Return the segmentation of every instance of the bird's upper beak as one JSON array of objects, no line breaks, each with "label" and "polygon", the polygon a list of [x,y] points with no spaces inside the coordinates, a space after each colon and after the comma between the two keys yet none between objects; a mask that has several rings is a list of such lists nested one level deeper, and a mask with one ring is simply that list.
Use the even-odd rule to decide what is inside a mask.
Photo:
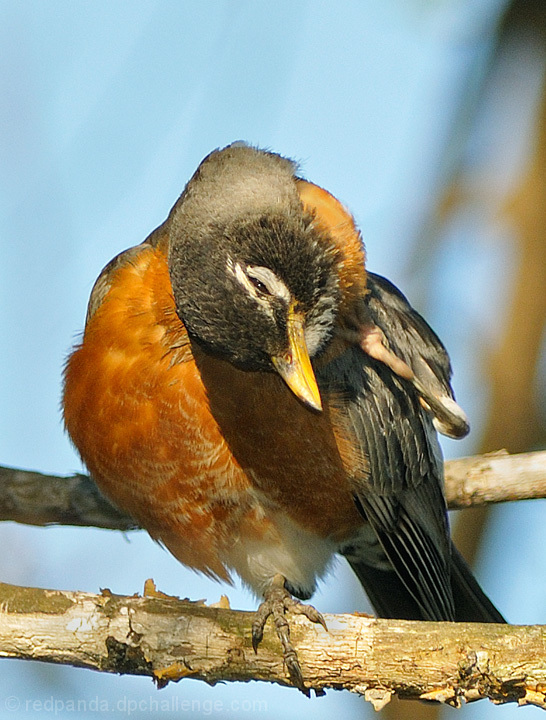
[{"label": "bird's upper beak", "polygon": [[274,367],[295,395],[303,402],[317,411],[322,411],[322,406],[319,389],[311,363],[305,339],[303,317],[291,307],[288,313],[287,328],[288,332],[289,346],[287,353],[272,358]]}]

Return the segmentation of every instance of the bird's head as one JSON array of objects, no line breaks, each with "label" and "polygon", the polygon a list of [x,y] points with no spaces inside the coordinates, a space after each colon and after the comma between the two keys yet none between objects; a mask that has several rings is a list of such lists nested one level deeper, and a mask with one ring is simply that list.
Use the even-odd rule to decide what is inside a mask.
[{"label": "bird's head", "polygon": [[299,399],[314,409],[321,409],[320,395],[311,363],[327,346],[333,335],[340,299],[340,253],[333,241],[313,220],[313,216],[305,211],[298,193],[294,163],[280,156],[237,143],[212,153],[201,164],[171,212],[170,223],[169,267],[177,311],[192,339],[207,350],[246,370],[277,372]]}]

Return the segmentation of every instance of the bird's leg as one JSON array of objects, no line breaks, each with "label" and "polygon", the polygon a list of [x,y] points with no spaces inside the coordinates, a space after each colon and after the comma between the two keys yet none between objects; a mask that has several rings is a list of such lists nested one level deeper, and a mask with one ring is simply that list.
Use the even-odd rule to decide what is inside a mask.
[{"label": "bird's leg", "polygon": [[413,370],[388,347],[388,342],[383,331],[371,318],[368,308],[362,302],[357,307],[353,316],[345,319],[345,325],[338,330],[339,335],[349,343],[359,345],[366,354],[390,368],[396,375],[412,382],[416,379]]},{"label": "bird's leg", "polygon": [[295,613],[304,615],[313,622],[319,623],[327,630],[326,624],[323,617],[313,606],[304,604],[293,598],[285,586],[285,579],[283,575],[276,574],[264,595],[264,599],[258,608],[252,626],[252,643],[255,653],[263,637],[264,628],[268,618],[272,615],[276,631],[282,646],[284,660],[289,674],[292,681],[305,695],[309,696],[309,689],[305,687],[301,669],[296,651],[290,641],[290,629],[288,621],[285,615],[286,611],[291,611]]},{"label": "bird's leg", "polygon": [[359,336],[359,343],[363,351],[375,359],[388,366],[395,374],[412,382],[416,381],[413,370],[407,364],[391,351],[387,344],[387,341],[383,332],[378,326],[370,322],[361,326]]}]

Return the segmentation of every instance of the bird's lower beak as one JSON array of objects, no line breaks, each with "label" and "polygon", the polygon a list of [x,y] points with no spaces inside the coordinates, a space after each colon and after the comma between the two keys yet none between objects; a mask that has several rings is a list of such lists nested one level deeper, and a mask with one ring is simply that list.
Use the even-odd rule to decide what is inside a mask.
[{"label": "bird's lower beak", "polygon": [[272,358],[274,367],[295,395],[303,402],[317,411],[323,410],[319,390],[310,359],[305,339],[303,318],[297,313],[290,309],[288,315],[288,330],[289,348],[287,353]]}]

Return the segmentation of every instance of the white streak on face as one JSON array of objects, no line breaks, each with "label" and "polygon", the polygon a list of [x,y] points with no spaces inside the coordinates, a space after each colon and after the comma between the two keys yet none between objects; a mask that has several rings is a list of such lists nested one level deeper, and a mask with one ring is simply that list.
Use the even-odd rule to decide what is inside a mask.
[{"label": "white streak on face", "polygon": [[[244,289],[259,305],[270,318],[275,319],[271,302],[272,298],[281,299],[289,308],[294,299],[290,291],[283,281],[269,268],[263,266],[243,265],[228,256],[226,266],[228,271]],[[305,332],[305,338],[309,355],[313,357],[323,346],[325,342],[331,335],[333,325],[335,321],[335,310],[333,302],[323,301],[319,303],[322,307],[316,308],[310,321],[306,323]]]},{"label": "white streak on face", "polygon": [[245,267],[238,262],[233,262],[232,258],[228,256],[227,263],[227,269],[251,297],[253,297],[269,316],[273,318],[273,309],[270,300],[272,298],[282,299],[288,306],[292,299],[291,293],[285,284],[273,271],[266,267],[249,265]]},{"label": "white streak on face", "polygon": [[333,304],[329,303],[323,303],[323,307],[320,308],[320,312],[307,323],[305,330],[305,339],[310,357],[313,357],[323,346],[332,333],[332,329],[335,321],[335,313]]},{"label": "white streak on face", "polygon": [[273,271],[266,267],[258,266],[247,266],[246,271],[247,276],[252,279],[265,286],[268,294],[283,300],[288,304],[292,301],[292,297],[290,292],[282,280],[278,278]]}]

